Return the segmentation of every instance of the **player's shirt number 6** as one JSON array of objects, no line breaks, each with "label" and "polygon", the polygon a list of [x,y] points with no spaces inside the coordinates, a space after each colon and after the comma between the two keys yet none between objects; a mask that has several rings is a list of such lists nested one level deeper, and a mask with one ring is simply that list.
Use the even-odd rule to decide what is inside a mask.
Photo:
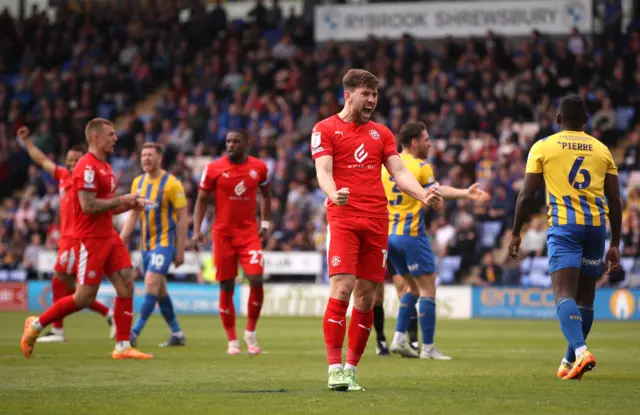
[{"label": "player's shirt number 6", "polygon": [[[569,183],[576,189],[580,190],[585,189],[590,185],[591,177],[589,172],[585,169],[580,169],[583,163],[585,158],[584,156],[580,156],[576,158],[576,159],[570,171],[568,178]],[[576,179],[578,174],[582,175],[584,179],[583,181],[579,182]]]}]

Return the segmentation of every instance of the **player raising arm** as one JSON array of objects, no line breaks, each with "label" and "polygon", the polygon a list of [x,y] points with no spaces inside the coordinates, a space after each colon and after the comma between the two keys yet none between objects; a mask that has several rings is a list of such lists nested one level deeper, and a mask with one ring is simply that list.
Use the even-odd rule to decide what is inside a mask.
[{"label": "player raising arm", "polygon": [[521,241],[520,232],[534,200],[534,195],[544,180],[546,186],[549,224],[547,240],[549,259],[549,268],[561,330],[568,343],[568,348],[557,374],[561,379],[579,379],[596,365],[595,357],[587,349],[585,340],[591,329],[594,313],[593,308],[596,282],[603,272],[603,259],[606,234],[606,215],[608,214],[611,231],[610,247],[605,257],[610,272],[618,268],[620,259],[619,248],[621,228],[621,206],[617,170],[609,149],[595,138],[585,133],[582,128],[589,119],[582,99],[576,96],[569,96],[562,100],[557,120],[563,131],[535,143],[529,154],[523,186],[518,198],[509,249],[511,256],[518,259]]},{"label": "player raising arm", "polygon": [[129,337],[132,320],[133,281],[130,256],[124,244],[113,226],[112,216],[133,209],[141,209],[150,202],[133,194],[115,197],[116,180],[111,167],[105,159],[113,152],[117,138],[113,123],[105,119],[97,118],[90,121],[85,128],[85,136],[89,145],[89,152],[79,159],[73,171],[73,211],[76,218],[75,225],[75,238],[78,239],[79,253],[77,279],[78,285],[75,294],[64,297],[55,303],[38,318],[31,316],[26,319],[24,331],[21,341],[21,347],[25,356],[30,358],[37,338],[41,330],[54,321],[61,319],[94,303],[103,274],[107,274],[116,291],[114,318],[116,325],[116,347],[112,354],[112,359],[151,359],[152,355],[142,353],[130,346]]},{"label": "player raising arm", "polygon": [[167,277],[172,260],[178,267],[184,262],[187,228],[187,202],[182,184],[176,177],[162,169],[163,146],[155,143],[144,143],[140,159],[144,173],[134,179],[130,192],[154,201],[152,205],[145,206],[144,212],[131,211],[121,231],[121,238],[126,244],[138,221],[141,218],[142,235],[141,239],[142,269],[145,280],[145,296],[137,319],[131,333],[131,345],[136,348],[138,338],[157,303],[164,318],[171,331],[168,341],[160,346],[181,346],[185,344],[185,339],[174,311],[173,304],[167,290]]},{"label": "player raising arm", "polygon": [[[386,197],[381,180],[381,169],[383,164],[393,177],[399,189],[425,205],[439,202],[439,194],[433,189],[425,190],[407,169],[397,153],[395,140],[388,128],[369,120],[378,102],[378,79],[368,71],[351,69],[343,78],[345,105],[341,112],[316,124],[311,137],[311,151],[315,164],[319,185],[329,199],[327,211],[327,238],[330,284],[330,297],[324,317],[323,328],[329,367],[328,387],[332,390],[363,390],[356,380],[356,368],[366,347],[373,321],[373,301],[377,286],[383,282],[387,260],[387,236],[389,223]],[[342,367],[342,349],[347,328],[345,315],[353,292],[355,300],[350,322],[346,367]]]},{"label": "player raising arm", "polygon": [[[67,153],[64,167],[57,165],[46,157],[31,141],[29,137],[29,128],[22,127],[17,132],[18,136],[23,142],[27,151],[33,162],[44,170],[58,182],[58,186],[60,202],[59,206],[60,225],[62,236],[59,242],[56,262],[54,268],[54,274],[51,281],[52,298],[54,303],[65,296],[73,294],[75,290],[75,276],[77,268],[77,242],[75,238],[74,216],[72,204],[72,192],[73,184],[71,176],[73,169],[78,161],[85,153],[85,149],[81,146],[74,146]],[[38,338],[38,342],[65,342],[62,318],[53,322],[51,331]],[[96,300],[88,308],[102,315],[110,327],[110,337],[115,338],[115,328],[112,317],[112,311],[102,303]]]},{"label": "player raising arm", "polygon": [[[389,203],[389,260],[398,275],[393,278],[403,277],[404,284],[399,284],[403,290],[400,305],[395,333],[391,346],[391,352],[407,357],[426,359],[451,360],[433,346],[436,321],[436,293],[435,256],[425,229],[422,203],[415,199],[401,192],[394,179],[387,170],[383,170],[382,174],[384,186]],[[403,150],[400,156],[407,168],[420,184],[426,188],[438,188],[442,199],[467,199],[485,203],[491,198],[475,184],[467,189],[460,189],[449,186],[440,186],[435,180],[431,166],[426,161],[430,146],[429,134],[423,122],[404,124],[399,132]],[[419,299],[419,323],[423,338],[422,350],[419,355],[406,342],[406,332],[410,322],[416,313],[416,305]]]},{"label": "player raising arm", "polygon": [[[248,317],[244,338],[249,354],[257,355],[262,351],[257,341],[256,327],[260,314],[264,297],[263,278],[263,257],[261,239],[269,229],[270,221],[271,194],[267,166],[262,160],[246,155],[249,147],[248,136],[244,131],[232,131],[227,134],[226,141],[227,155],[209,164],[202,173],[194,214],[194,243],[204,242],[201,227],[211,193],[214,193],[215,217],[212,233],[214,262],[217,269],[216,278],[220,283],[220,315],[228,340],[228,354],[235,355],[240,354],[240,346],[237,337],[235,325],[235,311],[233,297],[239,262],[250,283],[250,293],[247,303]],[[257,193],[259,189],[261,196],[261,224],[258,230],[256,219]]]}]

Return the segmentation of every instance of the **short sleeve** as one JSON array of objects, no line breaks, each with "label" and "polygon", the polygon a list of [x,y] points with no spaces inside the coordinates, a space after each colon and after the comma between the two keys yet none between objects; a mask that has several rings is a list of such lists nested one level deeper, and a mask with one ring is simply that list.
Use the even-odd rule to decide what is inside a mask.
[{"label": "short sleeve", "polygon": [[395,138],[389,129],[385,128],[383,131],[382,137],[384,149],[384,153],[383,162],[385,162],[390,157],[394,155],[398,155],[397,146]]},{"label": "short sleeve", "polygon": [[319,157],[326,155],[333,155],[333,134],[329,132],[325,125],[321,123],[315,125],[311,135],[311,140],[310,144],[312,157],[314,160]]},{"label": "short sleeve", "polygon": [[607,169],[606,174],[616,175],[617,177],[618,173],[618,170],[614,160],[608,148],[605,149],[606,154],[605,156],[607,164]]},{"label": "short sleeve", "polygon": [[269,176],[269,172],[266,163],[262,162],[260,164],[260,179],[259,186],[263,187],[268,185],[270,181]]},{"label": "short sleeve", "polygon": [[200,190],[208,191],[212,191],[213,189],[213,183],[212,172],[212,164],[214,163],[211,163],[206,166],[202,172],[199,187]]},{"label": "short sleeve", "polygon": [[83,165],[74,167],[73,176],[73,182],[74,188],[78,191],[82,191],[97,192],[96,174],[96,170],[93,165],[88,164]]},{"label": "short sleeve", "polygon": [[54,180],[59,181],[69,177],[71,175],[69,171],[69,170],[63,167],[56,165],[56,167],[54,173]]},{"label": "short sleeve", "polygon": [[421,172],[420,179],[420,183],[423,187],[427,188],[435,184],[435,179],[433,171],[430,165],[426,162],[420,162]]},{"label": "short sleeve", "polygon": [[169,193],[170,201],[174,209],[179,209],[183,208],[187,205],[187,201],[182,183],[174,177],[172,183],[170,194]]},{"label": "short sleeve", "polygon": [[526,165],[526,173],[543,173],[543,165],[544,161],[543,150],[543,143],[545,143],[541,140],[534,144],[529,153]]}]

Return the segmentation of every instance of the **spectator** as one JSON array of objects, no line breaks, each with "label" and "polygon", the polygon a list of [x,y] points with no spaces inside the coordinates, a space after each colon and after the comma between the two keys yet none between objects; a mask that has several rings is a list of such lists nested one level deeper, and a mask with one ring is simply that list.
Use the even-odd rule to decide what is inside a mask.
[{"label": "spectator", "polygon": [[42,246],[41,237],[38,233],[31,234],[31,242],[26,248],[24,252],[23,261],[23,265],[27,272],[28,278],[32,279],[36,277],[37,272],[38,258],[43,248]]},{"label": "spectator", "polygon": [[543,256],[546,245],[546,235],[547,227],[546,218],[539,216],[532,220],[530,228],[525,233],[522,242],[522,250],[525,255],[532,256]]}]

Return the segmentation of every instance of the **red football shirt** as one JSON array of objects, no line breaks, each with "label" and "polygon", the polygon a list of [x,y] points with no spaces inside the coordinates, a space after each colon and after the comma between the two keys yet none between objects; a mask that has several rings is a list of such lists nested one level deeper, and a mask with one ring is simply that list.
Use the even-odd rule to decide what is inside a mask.
[{"label": "red football shirt", "polygon": [[238,164],[233,163],[225,156],[211,163],[203,170],[199,187],[203,191],[214,192],[215,219],[213,229],[214,233],[231,236],[240,233],[257,233],[256,209],[257,205],[257,193],[258,187],[266,185],[268,181],[268,168],[264,162],[256,158],[250,156],[244,163]]},{"label": "red football shirt", "polygon": [[316,124],[311,137],[311,151],[313,159],[330,154],[333,158],[333,176],[337,189],[349,188],[350,194],[347,205],[340,207],[328,202],[327,217],[335,217],[356,216],[378,218],[388,218],[387,200],[381,178],[381,167],[390,156],[398,154],[394,136],[386,126],[371,121],[360,125],[344,122],[337,114]]},{"label": "red football shirt", "polygon": [[97,199],[109,199],[113,198],[117,183],[112,169],[109,163],[101,161],[91,153],[86,153],[78,162],[73,171],[73,205],[75,216],[75,238],[100,238],[109,237],[116,234],[112,219],[112,214],[110,211],[97,214],[87,214],[82,211],[79,201],[78,194],[79,191],[95,192]]},{"label": "red football shirt", "polygon": [[66,238],[70,238],[74,237],[75,231],[74,216],[72,195],[73,191],[73,183],[72,176],[68,169],[57,165],[54,174],[54,179],[58,181],[58,185],[60,204],[59,208],[61,237]]}]

